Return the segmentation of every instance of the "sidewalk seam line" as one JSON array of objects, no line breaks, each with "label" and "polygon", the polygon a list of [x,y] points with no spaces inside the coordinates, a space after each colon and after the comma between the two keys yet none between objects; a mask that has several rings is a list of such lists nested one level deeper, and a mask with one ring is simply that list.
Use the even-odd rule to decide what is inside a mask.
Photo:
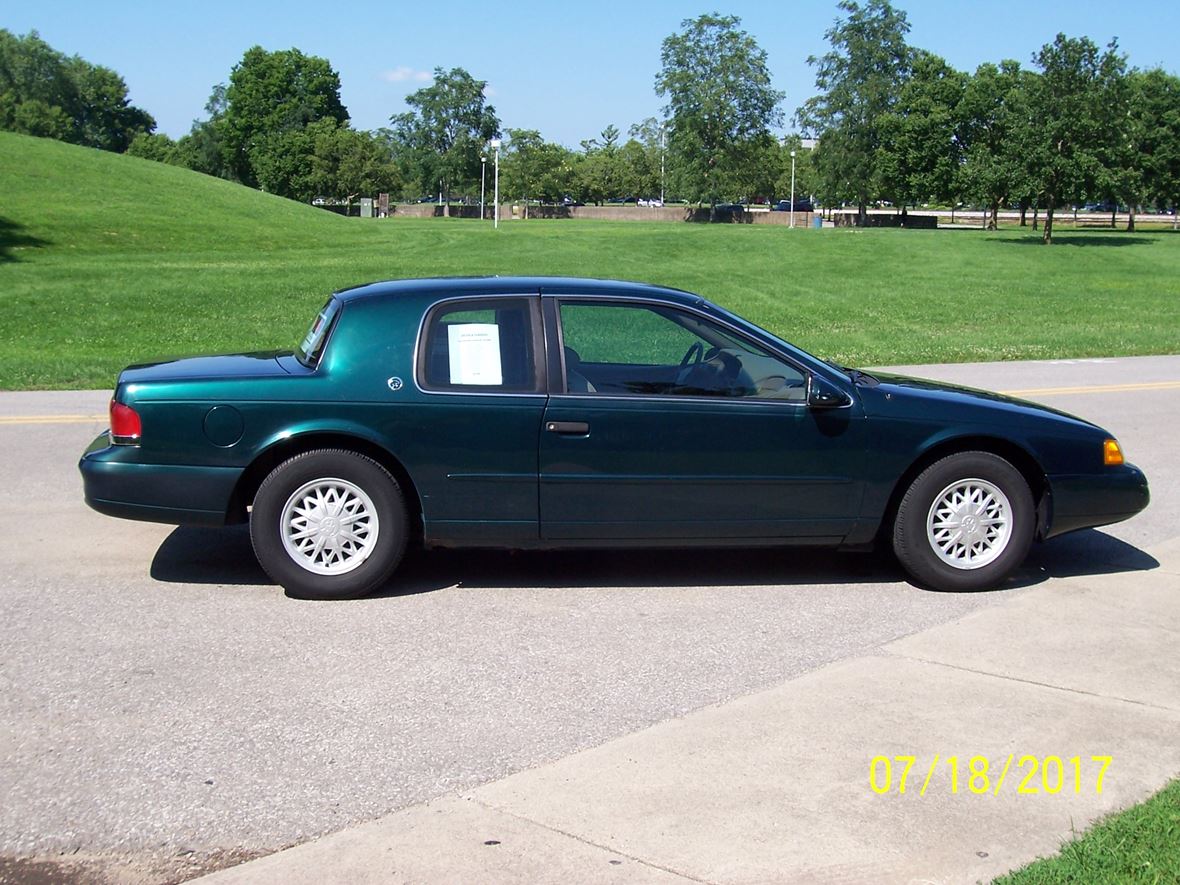
[{"label": "sidewalk seam line", "polygon": [[497,813],[504,814],[515,819],[547,830],[574,840],[588,846],[609,852],[628,859],[643,866],[659,870],[684,879],[704,885],[711,885],[710,880],[699,878],[677,870],[644,860],[612,847],[606,846],[561,829],[514,812],[502,807],[490,804],[468,793],[468,798],[485,809]]},{"label": "sidewalk seam line", "polygon": [[1114,701],[1174,713],[1180,713],[1180,709],[1142,701],[1046,683],[1035,680],[1001,674],[925,658],[910,654],[889,651],[882,648],[882,654],[889,657],[902,658],[1001,680],[1021,683],[1061,692]]}]

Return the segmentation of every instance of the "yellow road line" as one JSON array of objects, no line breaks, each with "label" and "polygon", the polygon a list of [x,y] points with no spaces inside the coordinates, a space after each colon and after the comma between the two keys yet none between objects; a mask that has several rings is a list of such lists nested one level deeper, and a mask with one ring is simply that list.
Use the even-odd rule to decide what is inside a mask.
[{"label": "yellow road line", "polygon": [[47,415],[43,416],[0,416],[0,425],[25,425],[48,424],[86,424],[100,422],[105,423],[109,418],[105,415]]},{"label": "yellow road line", "polygon": [[[1085,386],[1037,388],[998,391],[1004,395],[1023,397],[1035,397],[1123,392],[1136,392],[1180,389],[1180,381],[1151,382]],[[109,417],[105,415],[56,415],[34,416],[0,416],[0,425],[77,424],[107,423]]]},{"label": "yellow road line", "polygon": [[1164,381],[1160,382],[1151,382],[1071,387],[1041,388],[1000,391],[1010,396],[1028,397],[1120,392],[1131,392],[1180,389],[1180,381]]}]

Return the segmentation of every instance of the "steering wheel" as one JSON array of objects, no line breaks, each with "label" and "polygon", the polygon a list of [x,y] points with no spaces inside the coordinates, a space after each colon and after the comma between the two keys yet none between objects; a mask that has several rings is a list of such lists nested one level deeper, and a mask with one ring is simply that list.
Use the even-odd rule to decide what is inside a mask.
[{"label": "steering wheel", "polygon": [[699,342],[694,342],[687,350],[680,362],[678,370],[674,382],[676,386],[682,386],[689,376],[694,368],[701,363],[704,353],[703,345]]}]

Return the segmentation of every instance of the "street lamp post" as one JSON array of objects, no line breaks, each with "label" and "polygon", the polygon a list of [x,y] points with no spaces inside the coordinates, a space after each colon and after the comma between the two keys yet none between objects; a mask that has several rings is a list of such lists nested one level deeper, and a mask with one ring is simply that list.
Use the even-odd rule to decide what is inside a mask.
[{"label": "street lamp post", "polygon": [[796,165],[796,150],[790,150],[791,164],[791,196],[789,225],[792,229],[794,226],[795,183]]},{"label": "street lamp post", "polygon": [[493,139],[490,143],[495,150],[494,171],[494,228],[498,230],[499,212],[499,166],[501,139]]},{"label": "street lamp post", "polygon": [[665,202],[665,163],[666,141],[666,126],[661,126],[660,135],[661,133],[661,183],[660,202],[662,207]]},{"label": "street lamp post", "polygon": [[486,175],[486,155],[481,155],[481,185],[480,216],[481,222],[485,216],[485,197]]}]

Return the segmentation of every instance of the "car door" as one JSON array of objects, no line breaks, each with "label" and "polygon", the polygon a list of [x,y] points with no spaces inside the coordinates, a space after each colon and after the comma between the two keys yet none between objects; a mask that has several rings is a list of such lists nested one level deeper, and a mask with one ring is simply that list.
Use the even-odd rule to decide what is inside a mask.
[{"label": "car door", "polygon": [[855,396],[843,408],[815,409],[807,406],[808,370],[746,337],[740,331],[690,308],[655,302],[553,296],[556,306],[545,314],[557,335],[562,374],[545,410],[539,449],[541,535],[548,540],[668,541],[702,539],[783,542],[793,538],[827,543],[842,538],[855,521],[862,494],[865,425]]},{"label": "car door", "polygon": [[539,535],[537,441],[546,398],[543,381],[545,372],[539,296],[532,295],[454,297],[437,303],[427,312],[419,338],[416,373],[422,396],[418,399],[416,426],[403,427],[413,458],[427,536],[432,543],[535,542]]}]

